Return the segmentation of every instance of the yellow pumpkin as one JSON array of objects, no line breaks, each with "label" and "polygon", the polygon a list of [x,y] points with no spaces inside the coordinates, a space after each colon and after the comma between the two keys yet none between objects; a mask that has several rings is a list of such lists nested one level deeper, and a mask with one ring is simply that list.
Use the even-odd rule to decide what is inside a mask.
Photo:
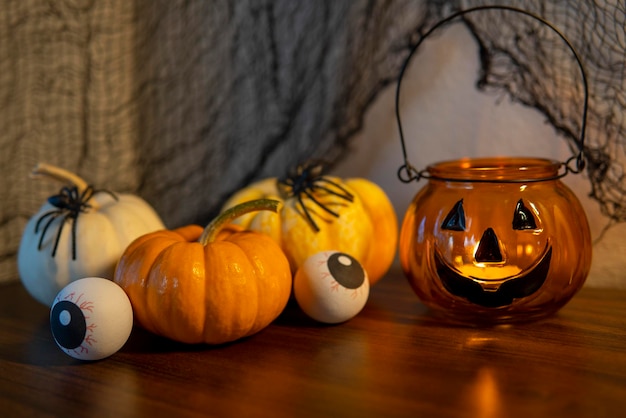
[{"label": "yellow pumpkin", "polygon": [[349,254],[360,262],[368,273],[370,284],[374,284],[382,278],[390,267],[395,257],[398,235],[398,223],[395,211],[385,192],[376,184],[364,178],[353,178],[345,179],[323,175],[321,165],[302,165],[285,179],[269,178],[256,182],[232,195],[224,205],[225,209],[246,201],[262,198],[276,199],[284,203],[279,213],[262,212],[252,213],[238,218],[235,222],[247,229],[267,234],[279,244],[288,257],[293,273],[311,256],[322,251],[339,251]]},{"label": "yellow pumpkin", "polygon": [[288,261],[279,246],[267,236],[228,224],[232,219],[250,210],[277,210],[278,201],[258,200],[240,205],[222,213],[204,229],[196,225],[190,225],[174,230],[161,230],[139,237],[129,245],[120,259],[115,272],[114,281],[124,289],[130,299],[137,323],[149,331],[180,342],[218,344],[233,341],[254,334],[269,325],[285,308],[291,293],[292,277]]}]

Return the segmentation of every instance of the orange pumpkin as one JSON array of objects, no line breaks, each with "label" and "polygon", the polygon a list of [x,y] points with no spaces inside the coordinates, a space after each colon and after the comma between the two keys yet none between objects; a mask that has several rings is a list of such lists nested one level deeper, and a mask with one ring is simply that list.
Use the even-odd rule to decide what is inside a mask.
[{"label": "orange pumpkin", "polygon": [[235,218],[253,210],[277,210],[279,202],[265,199],[243,204],[224,212],[205,228],[195,225],[190,225],[174,230],[162,230],[139,237],[124,252],[116,268],[114,279],[127,293],[132,303],[136,321],[147,330],[180,342],[218,344],[232,341],[254,334],[267,326],[282,312],[288,301],[291,292],[292,278],[288,261],[279,246],[269,237],[228,224]]}]

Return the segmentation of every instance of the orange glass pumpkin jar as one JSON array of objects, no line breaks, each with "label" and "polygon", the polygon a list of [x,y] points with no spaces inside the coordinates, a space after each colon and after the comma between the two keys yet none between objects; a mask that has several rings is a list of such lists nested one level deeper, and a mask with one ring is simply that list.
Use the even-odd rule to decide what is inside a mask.
[{"label": "orange glass pumpkin jar", "polygon": [[534,158],[484,158],[443,162],[427,167],[428,183],[414,198],[407,211],[402,225],[399,250],[402,267],[417,295],[429,307],[456,321],[471,322],[503,322],[526,321],[552,314],[569,301],[585,282],[591,264],[591,236],[585,213],[574,193],[559,178],[560,162]]},{"label": "orange glass pumpkin jar", "polygon": [[[424,304],[453,321],[476,324],[529,321],[552,314],[566,304],[583,285],[590,269],[592,248],[589,226],[584,211],[575,195],[560,179],[569,172],[580,173],[584,167],[584,144],[588,97],[588,89],[584,66],[570,42],[553,26],[542,18],[520,9],[507,6],[479,6],[455,13],[433,26],[412,49],[400,73],[396,93],[396,113],[404,161],[397,175],[404,183],[427,178],[428,182],[417,194],[408,208],[400,231],[399,254],[402,267],[412,287]],[[424,39],[439,27],[466,13],[493,9],[514,12],[530,17],[549,27],[566,43],[580,67],[584,89],[581,134],[576,144],[579,152],[564,163],[540,158],[493,157],[456,160],[434,164],[421,171],[414,169],[408,160],[399,112],[399,100],[402,77],[412,56]]]}]

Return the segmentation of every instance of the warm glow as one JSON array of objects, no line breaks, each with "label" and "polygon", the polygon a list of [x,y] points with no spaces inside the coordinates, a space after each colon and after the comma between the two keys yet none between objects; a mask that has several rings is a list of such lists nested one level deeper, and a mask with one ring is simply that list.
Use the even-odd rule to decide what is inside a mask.
[{"label": "warm glow", "polygon": [[525,247],[525,254],[529,256],[533,254],[535,251],[535,246],[528,244]]},{"label": "warm glow", "polygon": [[[463,264],[463,260],[461,256],[456,256],[454,259],[455,265],[459,272],[465,277],[473,277],[478,279],[495,280],[499,280],[514,276],[520,273],[523,270],[518,266],[501,263],[481,263]],[[524,250],[533,252],[533,246],[528,246]],[[478,247],[479,243],[475,243],[473,250],[474,255]]]},{"label": "warm glow", "polygon": [[465,277],[473,277],[478,279],[493,280],[499,280],[514,276],[520,273],[522,269],[514,265],[503,265],[499,264],[495,265],[491,265],[487,263],[477,263],[475,264],[458,266],[459,272]]},{"label": "warm glow", "polygon": [[475,349],[480,349],[493,342],[497,339],[493,338],[495,337],[476,336],[470,336],[465,342],[465,346],[466,348]]},{"label": "warm glow", "polygon": [[470,159],[468,158],[462,158],[460,161],[460,167],[464,169],[468,169],[472,167],[472,163]]},{"label": "warm glow", "polygon": [[469,397],[469,404],[473,406],[474,412],[472,415],[477,418],[493,418],[502,416],[500,393],[497,380],[493,369],[486,367],[478,370],[477,375],[468,393]]}]

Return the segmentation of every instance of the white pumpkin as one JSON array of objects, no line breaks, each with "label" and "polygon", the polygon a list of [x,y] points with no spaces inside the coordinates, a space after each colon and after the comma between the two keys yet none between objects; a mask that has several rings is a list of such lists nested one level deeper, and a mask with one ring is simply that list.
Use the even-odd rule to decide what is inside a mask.
[{"label": "white pumpkin", "polygon": [[[144,234],[165,228],[164,224],[153,208],[145,201],[135,195],[97,191],[92,194],[92,189],[86,182],[76,175],[54,166],[39,164],[32,173],[36,176],[46,176],[64,182],[68,187],[62,189],[59,195],[51,197],[28,222],[23,233],[17,257],[20,279],[27,290],[36,300],[50,307],[56,295],[68,284],[81,278],[94,276],[112,279],[115,267],[121,255],[131,241]],[[80,211],[67,209],[70,198],[75,202],[84,196]]]}]

